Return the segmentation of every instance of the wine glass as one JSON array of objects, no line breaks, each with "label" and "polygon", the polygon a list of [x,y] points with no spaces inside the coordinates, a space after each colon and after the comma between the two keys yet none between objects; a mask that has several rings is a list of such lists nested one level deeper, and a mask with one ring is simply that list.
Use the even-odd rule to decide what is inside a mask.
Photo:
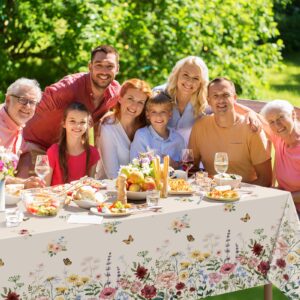
[{"label": "wine glass", "polygon": [[39,178],[43,180],[50,171],[50,169],[48,157],[47,155],[37,155],[35,166],[35,172],[38,176]]},{"label": "wine glass", "polygon": [[227,170],[228,168],[228,156],[226,152],[217,152],[216,154],[215,152],[214,165],[215,171],[219,174],[223,175]]},{"label": "wine glass", "polygon": [[181,158],[183,170],[186,172],[186,176],[188,179],[188,174],[189,170],[193,167],[194,163],[194,159],[193,150],[191,149],[183,149],[182,152]]}]

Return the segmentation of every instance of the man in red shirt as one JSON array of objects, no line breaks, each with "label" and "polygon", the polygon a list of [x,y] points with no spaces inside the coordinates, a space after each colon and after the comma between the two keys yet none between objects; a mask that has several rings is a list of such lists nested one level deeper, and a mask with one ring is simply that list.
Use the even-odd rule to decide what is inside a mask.
[{"label": "man in red shirt", "polygon": [[[59,138],[61,125],[64,111],[70,103],[76,101],[84,104],[91,113],[95,125],[106,112],[115,105],[117,101],[117,97],[120,87],[119,83],[114,79],[119,70],[119,56],[116,50],[112,46],[102,45],[92,50],[91,55],[91,60],[88,65],[89,73],[80,73],[69,75],[46,88],[43,94],[42,99],[36,110],[34,117],[29,121],[24,129],[24,138],[28,144],[28,148],[43,151],[47,150],[52,144],[57,142]],[[32,153],[22,154],[21,161],[20,175],[24,176],[28,175],[28,164],[33,162],[31,157]]]}]

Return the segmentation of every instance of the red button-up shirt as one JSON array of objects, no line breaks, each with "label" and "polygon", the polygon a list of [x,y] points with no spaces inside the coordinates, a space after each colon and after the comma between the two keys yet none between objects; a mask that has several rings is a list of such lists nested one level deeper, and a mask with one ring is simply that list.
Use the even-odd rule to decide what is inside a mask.
[{"label": "red button-up shirt", "polygon": [[45,89],[42,99],[37,108],[34,117],[29,121],[24,129],[24,140],[37,144],[46,150],[53,144],[58,142],[60,131],[62,126],[63,114],[65,110],[71,102],[79,102],[85,105],[92,115],[92,118],[95,123],[111,108],[116,104],[117,100],[116,96],[119,92],[120,86],[118,82],[114,81],[108,86],[104,92],[103,99],[99,107],[94,107],[92,90],[91,86],[90,73],[79,73],[75,74],[69,75],[55,83]]}]

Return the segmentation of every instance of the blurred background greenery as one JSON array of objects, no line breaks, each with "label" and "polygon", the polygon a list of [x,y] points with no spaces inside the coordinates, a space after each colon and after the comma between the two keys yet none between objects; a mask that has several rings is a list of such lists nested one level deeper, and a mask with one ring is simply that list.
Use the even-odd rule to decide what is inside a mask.
[{"label": "blurred background greenery", "polygon": [[[135,0],[54,0],[47,1],[39,0],[0,0],[0,100],[4,101],[4,94],[9,84],[21,76],[36,78],[43,88],[68,74],[87,70],[90,50],[100,44],[112,44],[120,51],[120,73],[117,79],[121,82],[126,78],[137,77],[147,80],[154,86],[164,82],[176,61],[187,55],[200,55],[210,68],[210,78],[218,76],[227,76],[236,82],[240,97],[254,99],[280,98],[281,91],[292,90],[282,98],[299,100],[299,58],[297,64],[296,75],[288,76],[290,63],[294,65],[293,57],[300,47],[299,25],[300,21],[300,0],[209,0],[151,0],[147,1]],[[282,61],[282,56],[292,60]],[[298,90],[295,96],[293,90]]]}]

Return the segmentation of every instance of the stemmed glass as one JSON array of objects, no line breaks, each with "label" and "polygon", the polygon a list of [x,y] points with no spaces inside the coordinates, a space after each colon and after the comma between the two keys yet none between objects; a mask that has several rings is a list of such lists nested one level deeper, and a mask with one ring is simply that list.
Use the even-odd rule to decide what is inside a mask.
[{"label": "stemmed glass", "polygon": [[217,152],[216,154],[215,152],[214,165],[215,171],[219,174],[223,175],[227,170],[228,168],[228,156],[226,152]]},{"label": "stemmed glass", "polygon": [[191,149],[183,149],[182,152],[181,158],[183,170],[186,172],[187,179],[188,178],[188,174],[189,170],[193,167],[194,163],[194,159],[193,150]]},{"label": "stemmed glass", "polygon": [[43,180],[50,171],[50,169],[48,157],[47,155],[37,155],[35,166],[35,172],[38,176],[39,178]]}]

